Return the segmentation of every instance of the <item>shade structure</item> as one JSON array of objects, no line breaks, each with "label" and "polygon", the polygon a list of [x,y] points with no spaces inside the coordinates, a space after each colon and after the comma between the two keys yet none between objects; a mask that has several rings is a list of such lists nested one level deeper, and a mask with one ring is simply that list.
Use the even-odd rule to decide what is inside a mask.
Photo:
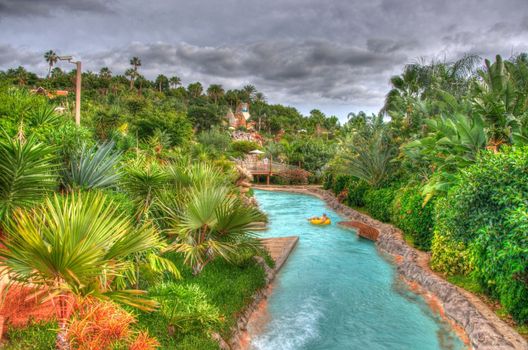
[{"label": "shade structure", "polygon": [[250,154],[264,154],[265,152],[258,150],[253,150],[248,153]]}]

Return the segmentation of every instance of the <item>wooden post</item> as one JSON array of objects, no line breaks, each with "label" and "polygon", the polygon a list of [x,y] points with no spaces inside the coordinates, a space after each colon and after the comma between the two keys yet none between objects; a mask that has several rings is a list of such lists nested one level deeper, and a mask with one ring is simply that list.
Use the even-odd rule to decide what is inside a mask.
[{"label": "wooden post", "polygon": [[267,181],[266,179],[267,185],[270,185],[270,174],[267,175]]},{"label": "wooden post", "polygon": [[77,60],[76,65],[76,90],[75,117],[75,122],[77,126],[80,126],[81,110],[81,79],[82,75],[81,70],[81,62]]}]

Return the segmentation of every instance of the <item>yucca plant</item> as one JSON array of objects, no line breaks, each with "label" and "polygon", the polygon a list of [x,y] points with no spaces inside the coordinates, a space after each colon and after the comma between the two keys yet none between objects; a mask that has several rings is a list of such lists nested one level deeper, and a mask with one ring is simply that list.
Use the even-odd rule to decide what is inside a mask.
[{"label": "yucca plant", "polygon": [[72,189],[98,189],[114,186],[117,182],[121,175],[119,163],[121,152],[113,151],[114,143],[110,142],[87,149],[83,147],[79,155],[73,157],[69,168],[64,175],[64,181],[67,188]]},{"label": "yucca plant", "polygon": [[173,249],[183,254],[185,263],[192,267],[193,274],[199,274],[207,264],[220,256],[228,261],[233,261],[242,254],[250,252],[254,253],[259,250],[260,244],[253,232],[259,229],[257,223],[265,220],[264,215],[256,208],[244,205],[237,196],[231,194],[229,188],[223,186],[194,188],[190,192],[187,201],[179,210],[167,212],[170,227],[167,233],[176,237]]},{"label": "yucca plant", "polygon": [[3,133],[0,143],[0,228],[5,220],[15,208],[26,208],[31,206],[40,200],[45,194],[56,186],[55,168],[55,148],[37,142],[35,138],[31,137],[25,140],[21,139],[11,139],[7,134]]},{"label": "yucca plant", "polygon": [[2,241],[3,246],[0,250],[0,258],[4,264],[0,275],[9,276],[10,284],[21,284],[34,288],[47,296],[45,300],[52,300],[56,306],[60,329],[58,336],[58,344],[66,345],[67,320],[71,312],[71,296],[83,297],[88,296],[104,299],[109,299],[147,310],[155,308],[155,303],[143,297],[144,291],[133,289],[128,289],[120,283],[115,283],[116,277],[121,277],[133,268],[133,257],[161,246],[160,238],[155,229],[147,223],[137,228],[122,214],[116,212],[116,207],[101,193],[91,192],[89,193],[72,193],[64,197],[56,194],[46,200],[42,205],[31,210],[17,210],[6,227],[6,237]]}]

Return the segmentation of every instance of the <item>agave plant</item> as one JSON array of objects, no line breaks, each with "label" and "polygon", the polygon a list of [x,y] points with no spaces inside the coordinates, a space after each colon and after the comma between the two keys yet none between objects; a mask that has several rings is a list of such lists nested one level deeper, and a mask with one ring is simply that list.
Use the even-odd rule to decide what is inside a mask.
[{"label": "agave plant", "polygon": [[109,299],[147,310],[155,308],[155,303],[142,297],[143,291],[132,289],[124,289],[122,284],[114,282],[116,277],[125,275],[131,268],[133,261],[130,257],[147,252],[161,245],[160,238],[153,226],[146,224],[137,228],[123,215],[116,212],[115,206],[100,193],[73,193],[63,197],[56,195],[48,199],[39,207],[29,210],[20,210],[16,211],[6,228],[7,238],[3,239],[0,254],[3,264],[1,275],[9,275],[10,284],[19,283],[36,289],[47,294],[46,299],[54,301],[60,326],[58,344],[64,344],[68,318],[71,312],[69,301],[72,296],[89,296],[104,299]]},{"label": "agave plant", "polygon": [[0,223],[16,208],[26,208],[32,206],[42,198],[44,194],[53,189],[56,185],[54,173],[55,169],[54,160],[54,148],[37,142],[35,138],[31,137],[26,140],[18,139],[13,140],[4,133],[4,137],[0,140]]},{"label": "agave plant", "polygon": [[229,261],[233,261],[241,254],[248,252],[256,252],[260,249],[260,245],[253,232],[259,229],[257,223],[265,220],[264,215],[254,207],[246,206],[235,196],[230,193],[229,188],[222,186],[215,187],[198,187],[190,191],[187,201],[178,211],[167,211],[168,219],[170,226],[167,233],[176,237],[173,249],[183,254],[185,263],[192,267],[193,274],[199,274],[205,266],[216,258],[221,257]]},{"label": "agave plant", "polygon": [[77,188],[86,189],[107,188],[115,185],[121,175],[119,161],[122,152],[113,151],[114,143],[110,142],[87,149],[83,147],[79,155],[72,158],[69,169],[65,172],[64,179],[65,185],[70,189],[75,189]]}]

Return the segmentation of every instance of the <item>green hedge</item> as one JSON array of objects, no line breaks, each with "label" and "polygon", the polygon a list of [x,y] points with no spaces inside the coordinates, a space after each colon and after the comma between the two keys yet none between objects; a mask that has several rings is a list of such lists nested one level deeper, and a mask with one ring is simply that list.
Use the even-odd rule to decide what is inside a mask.
[{"label": "green hedge", "polygon": [[[528,214],[527,206],[528,200],[528,147],[521,148],[505,148],[496,154],[485,152],[477,159],[476,163],[463,171],[459,177],[459,183],[449,191],[446,199],[437,207],[437,223],[435,229],[435,241],[446,240],[450,243],[450,248],[455,247],[454,254],[464,257],[466,266],[471,266],[474,275],[482,286],[491,296],[496,297],[515,320],[522,323],[528,321]],[[440,260],[446,262],[445,246],[433,242],[433,263],[437,268]],[[449,264],[442,269],[449,271],[457,269]]]},{"label": "green hedge", "polygon": [[394,200],[395,190],[392,188],[382,188],[380,189],[369,189],[366,193],[364,199],[365,203],[365,207],[371,216],[376,219],[385,222],[390,222],[391,216],[392,201]]},{"label": "green hedge", "polygon": [[337,195],[339,195],[347,186],[352,177],[348,175],[336,175],[333,181],[332,187],[332,191]]},{"label": "green hedge", "polygon": [[393,201],[391,217],[392,222],[404,232],[407,237],[411,239],[414,246],[422,250],[428,250],[430,249],[434,225],[434,204],[431,199],[424,207],[424,199],[418,186],[412,186],[398,190]]},{"label": "green hedge", "polygon": [[348,194],[346,200],[346,204],[352,207],[361,207],[365,206],[365,196],[370,187],[367,183],[361,180],[353,179],[349,181],[347,186],[348,190]]},{"label": "green hedge", "polygon": [[332,173],[326,173],[324,176],[323,181],[323,185],[322,183],[323,189],[328,190],[332,189],[333,186],[334,176]]}]

